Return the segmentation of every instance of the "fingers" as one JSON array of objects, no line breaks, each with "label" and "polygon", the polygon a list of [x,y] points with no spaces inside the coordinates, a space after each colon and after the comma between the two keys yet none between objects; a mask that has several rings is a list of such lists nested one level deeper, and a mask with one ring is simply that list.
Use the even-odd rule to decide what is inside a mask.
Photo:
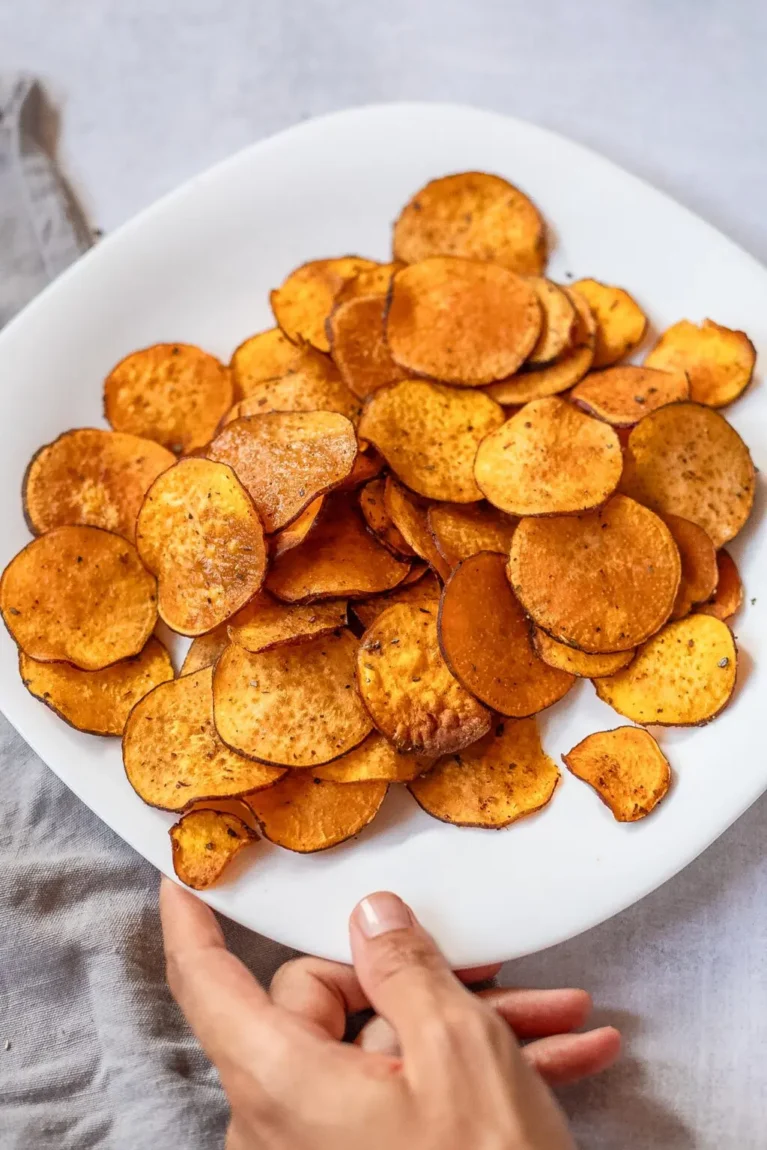
[{"label": "fingers", "polygon": [[550,1086],[564,1085],[601,1072],[613,1064],[620,1054],[621,1040],[619,1032],[611,1027],[604,1027],[580,1034],[564,1034],[540,1039],[525,1046],[522,1051],[524,1057]]},{"label": "fingers", "polygon": [[270,996],[275,1004],[293,1012],[324,1036],[339,1040],[344,1036],[347,1015],[367,1008],[369,1004],[353,968],[342,964],[313,958],[301,958],[285,963],[276,973],[270,986]]},{"label": "fingers", "polygon": [[591,1008],[591,1000],[587,992],[579,989],[554,989],[548,990],[499,988],[479,992],[479,996],[508,1022],[520,1040],[560,1034],[577,1029],[585,1023]]}]

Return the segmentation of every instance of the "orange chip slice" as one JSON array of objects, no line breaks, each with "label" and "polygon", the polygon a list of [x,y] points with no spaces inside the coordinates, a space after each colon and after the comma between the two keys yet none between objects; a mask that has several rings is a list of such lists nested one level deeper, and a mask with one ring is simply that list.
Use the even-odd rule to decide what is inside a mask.
[{"label": "orange chip slice", "polygon": [[297,345],[289,340],[278,326],[252,336],[239,345],[233,354],[230,365],[237,399],[249,397],[256,385],[267,380],[277,379],[293,373],[305,370],[320,373],[328,367],[327,357],[309,345],[302,343]]},{"label": "orange chip slice", "polygon": [[593,366],[597,368],[610,366],[627,355],[642,341],[647,325],[647,319],[638,304],[624,289],[586,278],[575,282],[573,286],[587,301],[596,319],[597,324],[596,343]]},{"label": "orange chip slice", "polygon": [[671,371],[683,371],[688,375],[690,384],[690,398],[695,402],[713,407],[722,407],[738,398],[751,381],[756,355],[755,347],[744,332],[727,328],[706,319],[700,327],[686,320],[680,321],[665,332],[645,360],[646,366]]},{"label": "orange chip slice", "polygon": [[294,521],[272,536],[269,541],[270,556],[273,561],[284,552],[300,545],[307,537],[315,525],[324,504],[324,496],[320,496],[309,504]]},{"label": "orange chip slice", "polygon": [[428,524],[438,549],[452,569],[462,560],[483,551],[491,551],[507,555],[518,520],[485,503],[468,505],[444,503],[436,503],[427,510]]},{"label": "orange chip slice", "polygon": [[527,360],[528,365],[543,366],[557,359],[570,345],[576,321],[575,307],[571,297],[563,288],[544,277],[535,277],[531,282],[535,290],[541,310],[541,330],[537,341]]},{"label": "orange chip slice", "polygon": [[680,554],[681,564],[681,579],[671,618],[677,619],[687,615],[693,606],[710,598],[716,589],[718,577],[717,558],[713,544],[704,530],[695,523],[674,515],[664,515],[663,519],[671,532]]},{"label": "orange chip slice", "polygon": [[414,552],[428,563],[443,581],[449,577],[451,568],[438,549],[428,525],[427,508],[419,498],[388,476],[386,482],[384,497],[386,509],[395,525]]},{"label": "orange chip slice", "polygon": [[332,310],[335,296],[347,280],[354,278],[360,271],[376,267],[376,262],[356,256],[347,256],[342,258],[314,260],[304,264],[294,270],[277,290],[271,291],[270,302],[277,322],[285,334],[295,343],[305,341],[324,353],[330,349],[324,323]]},{"label": "orange chip slice", "polygon": [[169,831],[171,840],[174,871],[181,882],[194,889],[206,889],[216,882],[239,852],[257,839],[256,834],[243,821],[232,814],[208,809],[198,809],[184,815]]},{"label": "orange chip slice", "polygon": [[219,656],[229,643],[228,626],[226,622],[220,624],[211,631],[193,639],[187,651],[179,675],[191,674],[206,667],[214,665]]},{"label": "orange chip slice", "polygon": [[717,552],[717,585],[712,599],[696,608],[697,612],[706,614],[722,620],[728,619],[738,611],[743,602],[743,587],[737,567],[729,553],[724,549]]},{"label": "orange chip slice", "polygon": [[365,630],[369,628],[389,607],[402,603],[418,607],[425,607],[436,612],[441,594],[441,584],[432,570],[427,568],[426,573],[415,582],[404,582],[398,588],[386,594],[351,603],[351,609]]},{"label": "orange chip slice", "polygon": [[330,848],[355,836],[376,816],[389,786],[384,782],[339,783],[317,779],[309,772],[290,773],[276,786],[247,799],[265,838],[282,847],[300,853],[312,853]]},{"label": "orange chip slice", "polygon": [[622,727],[614,730],[598,732],[588,736],[562,757],[571,773],[589,784],[609,808],[617,821],[624,822],[636,821],[648,815],[667,794],[672,779],[668,762],[654,738],[647,731],[634,727]]},{"label": "orange chip slice", "polygon": [[360,745],[337,760],[317,768],[313,772],[315,778],[340,783],[352,783],[366,781],[376,781],[405,783],[415,779],[433,764],[433,760],[397,751],[378,731],[373,731]]},{"label": "orange chip slice", "polygon": [[386,508],[384,498],[385,480],[377,477],[365,485],[360,491],[359,500],[361,511],[370,530],[394,555],[412,557],[414,552],[392,520]]},{"label": "orange chip slice", "polygon": [[377,476],[383,471],[385,462],[378,452],[373,449],[366,441],[360,441],[358,453],[351,473],[339,486],[338,491],[353,491]]},{"label": "orange chip slice", "polygon": [[359,296],[355,295],[335,307],[328,321],[328,335],[332,356],[346,385],[359,399],[364,399],[380,388],[405,377],[405,371],[394,361],[384,338],[384,316],[386,308],[386,295]]},{"label": "orange chip slice", "polygon": [[265,592],[260,592],[228,622],[227,629],[230,640],[249,651],[256,652],[307,641],[312,638],[328,634],[347,625],[347,603],[343,600],[327,600],[308,605],[287,604],[275,600]]},{"label": "orange chip slice", "polygon": [[611,675],[629,664],[634,656],[634,649],[612,653],[587,653],[559,642],[538,627],[533,627],[533,645],[538,657],[551,666],[578,677],[595,678]]},{"label": "orange chip slice", "polygon": [[230,409],[223,423],[228,424],[236,419],[273,412],[299,412],[328,411],[340,413],[356,425],[360,412],[360,403],[342,380],[334,363],[327,357],[315,352],[315,357],[306,360],[302,366],[279,378],[261,381],[253,384],[247,397]]},{"label": "orange chip slice", "polygon": [[394,274],[403,266],[402,261],[393,261],[361,270],[353,278],[346,280],[335,296],[334,303],[336,307],[352,299],[373,296],[386,297]]},{"label": "orange chip slice", "polygon": [[628,364],[588,374],[572,391],[570,399],[586,412],[617,427],[631,427],[651,412],[670,403],[689,399],[690,388],[687,376],[682,372],[629,365]]}]

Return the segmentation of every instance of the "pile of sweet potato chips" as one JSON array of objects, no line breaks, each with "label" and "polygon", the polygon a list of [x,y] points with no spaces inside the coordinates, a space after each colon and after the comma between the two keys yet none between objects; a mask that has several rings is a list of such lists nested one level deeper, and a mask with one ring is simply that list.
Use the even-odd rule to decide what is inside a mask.
[{"label": "pile of sweet potato chips", "polygon": [[[24,511],[34,539],[9,563],[0,582],[0,607],[28,690],[79,731],[122,736],[126,777],[144,802],[181,816],[170,832],[175,873],[193,888],[208,887],[258,834],[292,851],[313,852],[350,839],[374,819],[389,785],[405,784],[425,812],[459,826],[501,828],[547,805],[561,774],[541,745],[535,715],[562,700],[579,678],[591,678],[598,697],[635,724],[593,733],[561,757],[573,775],[589,783],[620,822],[647,816],[670,789],[670,766],[647,726],[706,724],[728,704],[736,682],[737,652],[728,622],[744,598],[737,567],[724,546],[741,530],[753,506],[755,472],[747,446],[720,412],[749,386],[756,356],[747,335],[709,320],[676,322],[638,363],[649,322],[628,291],[587,277],[564,286],[546,277],[545,221],[528,197],[499,176],[471,172],[435,179],[414,195],[395,222],[392,261],[385,263],[349,255],[306,262],[270,294],[277,326],[244,340],[227,365],[193,345],[166,343],[130,353],[110,371],[103,386],[108,429],[68,430],[32,457],[23,482]],[[192,641],[178,676],[155,628],[158,621]]]}]

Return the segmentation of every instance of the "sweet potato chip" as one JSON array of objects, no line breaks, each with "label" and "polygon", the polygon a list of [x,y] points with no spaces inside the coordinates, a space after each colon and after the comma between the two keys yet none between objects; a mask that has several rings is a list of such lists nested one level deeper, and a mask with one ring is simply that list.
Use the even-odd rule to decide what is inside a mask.
[{"label": "sweet potato chip", "polygon": [[397,751],[378,731],[373,731],[360,745],[337,760],[317,768],[313,772],[314,778],[341,783],[351,783],[367,781],[398,782],[403,783],[413,780],[433,765],[433,759],[416,756]]},{"label": "sweet potato chip", "polygon": [[300,545],[304,541],[315,525],[324,504],[324,496],[320,496],[307,506],[294,521],[269,538],[269,549],[270,557],[273,561],[284,552]]},{"label": "sweet potato chip", "polygon": [[193,639],[188,649],[181,667],[180,675],[192,674],[199,670],[214,665],[219,656],[229,643],[228,624],[225,622],[220,624],[211,631]]},{"label": "sweet potato chip", "polygon": [[386,297],[394,274],[404,266],[402,262],[396,260],[389,263],[381,264],[361,270],[353,278],[346,280],[334,298],[334,306],[337,307],[351,299],[373,296]]},{"label": "sweet potato chip", "polygon": [[356,425],[360,412],[360,403],[342,380],[337,368],[330,358],[316,353],[314,358],[306,360],[302,366],[279,378],[261,381],[252,385],[248,396],[230,409],[224,421],[225,425],[237,419],[276,411],[285,412],[301,412],[324,411],[338,412]]},{"label": "sweet potato chip", "polygon": [[533,645],[538,657],[551,666],[579,677],[594,678],[611,675],[629,664],[634,656],[634,649],[612,653],[586,653],[559,642],[537,627],[533,627]]},{"label": "sweet potato chip", "polygon": [[747,520],[753,504],[755,485],[754,467],[748,449],[738,434],[718,412],[701,405],[686,402],[670,405],[650,414],[633,429],[629,438],[620,490],[661,514],[675,514],[702,526],[717,549],[735,536]]},{"label": "sweet potato chip", "polygon": [[258,383],[279,378],[303,370],[322,372],[327,366],[327,357],[308,344],[302,343],[297,345],[290,341],[278,326],[252,336],[241,344],[232,355],[231,368],[237,400],[249,397]]},{"label": "sweet potato chip", "polygon": [[119,536],[94,527],[66,526],[54,529],[32,541],[9,562],[0,581],[0,611],[12,638],[26,655],[41,662],[63,661],[88,672],[103,669],[121,660],[138,655],[149,638],[157,620],[157,583],[145,569],[134,546]]},{"label": "sweet potato chip", "polygon": [[384,498],[385,480],[377,477],[365,485],[360,491],[359,498],[360,508],[369,528],[376,538],[394,554],[399,556],[412,557],[414,552],[392,520],[386,508]]},{"label": "sweet potato chip", "polygon": [[363,635],[357,656],[357,679],[362,699],[378,730],[400,750],[418,755],[435,756],[456,751],[474,742],[489,729],[492,716],[452,675],[441,653],[438,640],[436,603],[431,608],[400,603],[383,613]]},{"label": "sweet potato chip", "polygon": [[413,490],[426,497],[465,503],[480,500],[481,494],[474,480],[473,467],[478,445],[488,433],[501,426],[504,416],[501,407],[481,392],[447,387],[424,380],[410,379],[379,390],[369,399],[360,421],[360,434],[371,441],[385,458],[400,480]]},{"label": "sweet potato chip", "polygon": [[374,261],[355,256],[347,256],[342,258],[314,260],[302,265],[290,273],[280,288],[270,292],[270,303],[277,322],[289,339],[295,343],[306,341],[322,352],[328,352],[329,346],[324,324],[332,309],[334,298],[346,281],[355,277],[359,272],[377,266]]},{"label": "sweet potato chip", "polygon": [[404,378],[406,373],[393,359],[384,337],[384,316],[386,308],[386,295],[371,295],[354,297],[336,305],[328,321],[328,335],[332,356],[346,385],[359,399],[364,399],[381,387]]},{"label": "sweet potato chip", "polygon": [[335,759],[361,743],[373,726],[354,688],[355,661],[358,641],[348,628],[297,645],[251,653],[234,643],[224,651],[216,664],[213,685],[215,723],[222,740],[235,751],[259,761],[291,767],[310,767]]},{"label": "sweet potato chip", "polygon": [[195,801],[239,796],[261,788],[270,786],[284,774],[284,770],[258,763],[234,753],[222,743],[217,734],[213,719],[212,668],[208,667],[156,687],[137,704],[130,713],[123,737],[123,761],[129,782],[147,804],[167,810],[180,811]]},{"label": "sweet potato chip", "polygon": [[573,286],[587,301],[596,319],[597,324],[596,343],[593,366],[597,368],[610,366],[626,356],[642,341],[647,325],[647,319],[638,304],[624,289],[604,284],[589,278],[574,282]]},{"label": "sweet potato chip", "polygon": [[136,436],[97,429],[79,429],[66,432],[36,453],[29,464],[24,479],[22,496],[26,521],[33,534],[41,534],[55,527],[67,525],[83,525],[100,527],[134,541],[137,516],[146,491],[157,476],[175,462],[175,456],[159,444]]},{"label": "sweet potato chip", "polygon": [[451,568],[438,550],[428,525],[427,507],[419,497],[407,490],[389,476],[387,476],[384,496],[386,509],[395,525],[414,552],[428,563],[437,573],[443,581],[449,577]]},{"label": "sweet potato chip", "polygon": [[432,256],[457,256],[491,261],[521,274],[538,275],[546,260],[545,226],[541,215],[528,197],[501,177],[481,172],[465,172],[429,181],[405,206],[394,226],[393,246],[395,257],[412,264]]},{"label": "sweet potato chip", "polygon": [[411,567],[409,572],[400,585],[403,588],[419,581],[431,570],[428,564],[420,559],[417,559],[412,562]]},{"label": "sweet potato chip", "polygon": [[665,332],[645,360],[646,366],[671,371],[685,372],[689,376],[691,401],[714,407],[722,407],[738,398],[751,381],[756,355],[755,347],[744,332],[727,328],[707,319],[699,327],[687,320],[680,321]]},{"label": "sweet potato chip", "polygon": [[172,847],[173,869],[181,882],[194,889],[206,889],[218,880],[229,864],[240,851],[257,839],[256,833],[240,819],[231,814],[209,809],[198,809],[184,815],[169,831]]},{"label": "sweet potato chip", "polygon": [[535,277],[531,282],[535,290],[541,311],[541,329],[536,343],[527,360],[528,364],[538,367],[546,365],[557,359],[570,345],[576,321],[576,313],[572,299],[563,288],[544,277]]},{"label": "sweet potato chip", "polygon": [[326,600],[312,605],[299,605],[282,603],[274,599],[266,592],[260,592],[228,622],[227,629],[230,640],[249,651],[255,652],[303,642],[347,626],[347,603],[343,600]]},{"label": "sweet potato chip", "polygon": [[365,441],[359,441],[357,456],[351,474],[338,486],[337,491],[353,491],[377,476],[384,470],[385,462],[380,454]]},{"label": "sweet potato chip", "polygon": [[266,548],[261,522],[251,498],[228,466],[205,459],[192,458],[183,460],[159,477],[149,490],[137,521],[137,544],[142,561],[159,579],[159,614],[171,629],[190,636],[203,634],[230,617],[260,589],[266,568]]},{"label": "sweet potato chip", "polygon": [[154,440],[177,454],[190,452],[207,444],[235,398],[230,370],[213,356],[194,346],[182,344],[158,344],[129,355],[114,367],[104,382],[104,409],[106,418],[114,430]]},{"label": "sweet potato chip", "polygon": [[464,504],[436,503],[427,510],[428,524],[438,549],[452,569],[462,560],[483,551],[491,551],[507,555],[518,520],[485,503]]},{"label": "sweet potato chip", "polygon": [[392,280],[386,324],[386,338],[394,360],[410,372],[465,386],[476,386],[502,379],[516,371],[535,347],[541,327],[541,311],[535,291],[528,281],[499,265],[449,257],[434,257],[402,269]]},{"label": "sweet potato chip", "polygon": [[718,578],[715,592],[712,599],[696,608],[697,612],[710,615],[721,620],[726,620],[736,613],[742,604],[743,598],[743,587],[738,570],[732,558],[726,550],[720,550],[717,554],[717,564]]},{"label": "sweet potato chip", "polygon": [[409,789],[420,806],[433,817],[456,825],[499,829],[543,808],[552,798],[560,777],[559,769],[542,750],[535,718],[499,722],[484,738],[460,753],[445,757],[429,772],[409,784]]},{"label": "sweet potato chip", "polygon": [[594,733],[583,740],[562,757],[571,773],[589,784],[609,808],[618,822],[634,822],[648,815],[666,795],[670,786],[671,774],[668,762],[654,738],[647,731],[634,727],[622,727],[613,730]]},{"label": "sweet potato chip", "polygon": [[716,552],[710,539],[704,530],[696,524],[678,516],[668,515],[661,516],[669,529],[679,550],[681,562],[681,579],[671,618],[677,619],[687,615],[693,606],[710,598],[717,587],[718,573]]},{"label": "sweet potato chip", "polygon": [[725,622],[705,614],[694,614],[668,624],[639,648],[635,658],[627,668],[610,677],[595,680],[597,695],[621,714],[637,723],[682,726],[704,724],[718,715],[728,703],[736,683],[737,657],[733,636]]},{"label": "sweet potato chip", "polygon": [[401,603],[418,607],[425,607],[436,613],[441,595],[441,585],[433,571],[429,568],[425,575],[414,582],[402,584],[394,590],[386,594],[351,603],[351,610],[366,630],[390,607]]},{"label": "sweet potato chip", "polygon": [[537,625],[559,641],[590,653],[606,653],[627,650],[646,640],[670,617],[680,581],[681,569],[679,553],[668,528],[656,514],[623,495],[614,496],[602,509],[573,516],[522,519],[513,537],[508,574],[518,599]]},{"label": "sweet potato chip", "polygon": [[387,782],[361,782],[340,784],[315,778],[310,771],[289,773],[278,785],[247,799],[265,838],[282,847],[300,853],[312,853],[330,848],[358,834],[377,814],[388,788]]},{"label": "sweet potato chip", "polygon": [[689,399],[690,389],[689,381],[684,372],[629,365],[622,365],[589,374],[573,389],[569,398],[586,412],[617,427],[631,427],[651,412],[670,403]]}]

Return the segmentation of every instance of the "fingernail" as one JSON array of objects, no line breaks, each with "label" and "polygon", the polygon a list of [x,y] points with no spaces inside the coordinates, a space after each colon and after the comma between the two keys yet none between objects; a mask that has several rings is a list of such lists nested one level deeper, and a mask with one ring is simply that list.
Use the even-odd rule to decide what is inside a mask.
[{"label": "fingernail", "polygon": [[378,892],[362,899],[353,912],[356,923],[365,937],[371,939],[387,932],[409,928],[413,923],[414,919],[407,905],[396,895],[390,892]]}]

